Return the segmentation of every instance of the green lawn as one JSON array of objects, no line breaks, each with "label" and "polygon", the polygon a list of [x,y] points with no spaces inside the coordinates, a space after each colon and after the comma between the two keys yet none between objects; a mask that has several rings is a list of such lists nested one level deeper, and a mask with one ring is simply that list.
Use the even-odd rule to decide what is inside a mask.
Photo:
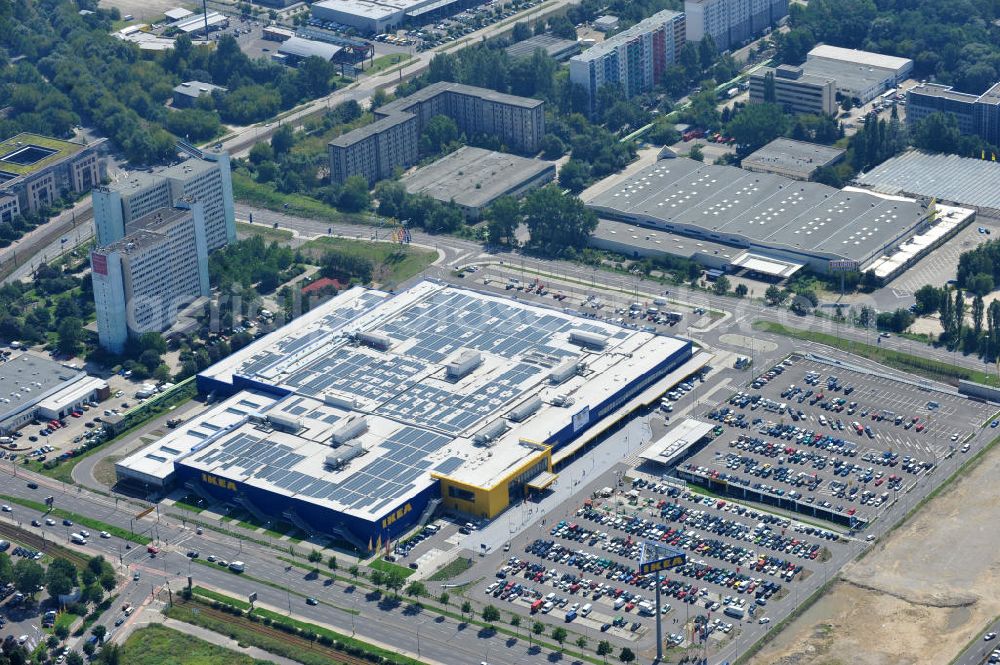
[{"label": "green lawn", "polygon": [[1000,379],[992,374],[894,350],[841,338],[832,334],[793,328],[769,321],[755,321],[754,329],[828,345],[880,363],[892,368],[931,379],[955,385],[959,379],[963,379],[993,386],[1000,386]]},{"label": "green lawn", "polygon": [[301,248],[303,252],[319,257],[324,250],[336,250],[367,259],[375,265],[375,281],[385,285],[396,285],[418,274],[430,265],[438,257],[434,251],[390,242],[379,242],[339,238],[321,237],[308,242]]},{"label": "green lawn", "polygon": [[458,557],[447,564],[428,577],[428,581],[444,581],[452,579],[463,573],[473,566],[471,558]]},{"label": "green lawn", "polygon": [[235,200],[252,205],[293,215],[331,222],[344,222],[360,224],[371,223],[365,215],[352,215],[344,213],[314,198],[300,194],[292,193],[287,194],[279,192],[268,184],[257,183],[246,174],[233,170],[232,177],[233,191]]},{"label": "green lawn", "polygon": [[245,235],[254,235],[261,236],[265,241],[269,242],[274,241],[280,243],[288,243],[293,237],[292,231],[285,229],[277,229],[264,225],[239,222],[236,225],[238,234]]},{"label": "green lawn", "polygon": [[393,53],[380,56],[375,58],[371,66],[364,70],[366,74],[375,74],[398,64],[404,62],[413,58],[413,56],[407,53]]},{"label": "green lawn", "polygon": [[388,573],[393,571],[397,572],[405,578],[411,576],[415,571],[409,568],[392,563],[379,558],[374,560],[369,565],[370,568]]},{"label": "green lawn", "polygon": [[130,665],[162,665],[166,663],[173,665],[217,665],[222,662],[228,665],[264,665],[270,661],[258,660],[246,655],[212,644],[158,624],[151,624],[132,632],[124,646],[124,652],[121,662]]},{"label": "green lawn", "polygon": [[245,601],[229,596],[198,586],[194,586],[192,590],[194,594],[208,599],[229,604],[245,611],[250,608],[249,602]]}]

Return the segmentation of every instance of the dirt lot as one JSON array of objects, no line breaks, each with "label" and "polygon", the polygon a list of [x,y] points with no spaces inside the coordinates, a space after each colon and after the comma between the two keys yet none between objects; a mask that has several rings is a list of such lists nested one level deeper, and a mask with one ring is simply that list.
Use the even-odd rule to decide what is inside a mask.
[{"label": "dirt lot", "polygon": [[1000,486],[991,481],[1000,473],[1000,449],[994,449],[972,472],[926,506],[921,513],[881,543],[866,558],[845,568],[842,582],[789,627],[751,662],[755,665],[895,665],[924,663],[931,665],[947,663],[1000,612],[1000,536],[992,526],[1000,515]]}]

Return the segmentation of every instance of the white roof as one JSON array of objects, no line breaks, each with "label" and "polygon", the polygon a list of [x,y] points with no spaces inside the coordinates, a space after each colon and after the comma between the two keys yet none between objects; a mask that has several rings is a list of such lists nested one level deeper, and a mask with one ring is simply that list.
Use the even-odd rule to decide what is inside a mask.
[{"label": "white roof", "polygon": [[279,53],[305,58],[312,56],[316,56],[328,60],[332,59],[343,48],[329,43],[292,36],[281,44],[278,49]]},{"label": "white roof", "polygon": [[242,391],[236,395],[199,414],[150,445],[142,448],[116,463],[116,468],[133,477],[148,478],[151,483],[161,485],[174,471],[174,462],[207,443],[214,434],[234,428],[244,421],[250,414],[263,411],[277,401],[277,397],[254,391]]},{"label": "white roof", "polygon": [[177,21],[192,15],[193,12],[184,8],[178,7],[176,8],[170,9],[164,12],[164,16],[172,21]]},{"label": "white roof", "polygon": [[89,376],[81,380],[76,381],[39,402],[39,408],[54,412],[58,412],[63,408],[78,402],[90,393],[107,387],[107,382],[99,378]]},{"label": "white roof", "polygon": [[896,71],[912,66],[912,60],[888,55],[854,49],[843,48],[824,44],[817,46],[808,53],[807,59],[820,58],[854,63]]},{"label": "white roof", "polygon": [[689,418],[675,424],[661,439],[651,445],[640,454],[642,458],[662,464],[670,464],[683,454],[693,445],[706,436],[715,427],[710,423]]}]

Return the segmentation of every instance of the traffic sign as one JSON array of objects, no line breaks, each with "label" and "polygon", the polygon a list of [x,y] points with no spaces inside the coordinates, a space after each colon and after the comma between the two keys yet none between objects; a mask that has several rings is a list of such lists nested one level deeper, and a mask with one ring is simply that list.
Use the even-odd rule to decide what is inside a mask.
[{"label": "traffic sign", "polygon": [[686,551],[670,547],[655,541],[647,541],[642,544],[640,557],[639,574],[646,575],[686,564]]}]

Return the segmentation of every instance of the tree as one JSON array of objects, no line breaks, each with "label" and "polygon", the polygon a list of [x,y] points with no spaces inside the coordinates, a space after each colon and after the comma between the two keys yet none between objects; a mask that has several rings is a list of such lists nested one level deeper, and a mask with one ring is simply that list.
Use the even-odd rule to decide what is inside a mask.
[{"label": "tree", "polygon": [[386,573],[378,569],[373,569],[369,576],[371,582],[375,585],[377,590],[380,590],[381,586],[386,583]]},{"label": "tree", "polygon": [[576,644],[580,649],[584,649],[587,647],[588,641],[586,637],[581,635],[576,639]]},{"label": "tree", "polygon": [[517,614],[512,612],[510,620],[510,625],[515,628],[516,634],[519,635],[518,629],[521,623],[521,616]]},{"label": "tree", "polygon": [[28,596],[32,597],[36,594],[44,579],[44,570],[36,561],[25,559],[21,559],[13,566],[13,583],[18,591]]},{"label": "tree", "polygon": [[494,605],[486,605],[482,611],[482,619],[491,626],[500,619],[500,612]]},{"label": "tree", "polygon": [[568,248],[579,249],[585,246],[589,237],[597,226],[597,215],[590,210],[576,197],[565,195],[555,186],[549,185],[530,192],[522,206],[525,223],[528,227],[532,244],[551,255],[562,255]]},{"label": "tree", "polygon": [[545,134],[540,142],[543,158],[550,160],[555,160],[565,154],[566,150],[565,144],[557,136],[550,134]]},{"label": "tree", "polygon": [[356,582],[359,575],[360,570],[358,565],[352,565],[348,570],[349,573]]},{"label": "tree", "polygon": [[438,601],[442,604],[447,606],[450,600],[450,596],[447,592],[443,592],[438,596]]},{"label": "tree", "polygon": [[535,637],[542,635],[545,629],[545,627],[543,623],[539,621],[535,621],[532,625],[531,632]]},{"label": "tree", "polygon": [[521,208],[519,202],[511,196],[505,196],[496,200],[485,213],[488,221],[488,227],[489,239],[491,243],[505,242],[513,246],[516,239],[515,234],[518,226],[521,222]]},{"label": "tree", "polygon": [[554,36],[569,40],[575,41],[577,37],[576,29],[573,23],[564,15],[558,15],[549,19],[549,29]]},{"label": "tree", "polygon": [[629,663],[633,662],[636,658],[635,654],[631,649],[627,647],[623,647],[619,655],[619,660],[624,663]]},{"label": "tree", "polygon": [[319,563],[322,559],[322,555],[319,551],[314,549],[315,550],[311,550],[307,557],[307,558],[310,563]]},{"label": "tree", "polygon": [[335,572],[338,568],[338,563],[337,559],[334,555],[330,555],[327,560],[327,565],[330,570]]},{"label": "tree", "polygon": [[14,577],[13,572],[13,567],[10,556],[5,553],[0,553],[0,586],[4,586],[13,581]]},{"label": "tree", "polygon": [[952,114],[947,114],[939,112],[934,112],[918,121],[912,132],[912,139],[914,147],[933,152],[954,152],[956,147],[960,142],[960,134],[956,117]]},{"label": "tree", "polygon": [[61,595],[66,595],[70,593],[76,584],[78,572],[76,566],[67,560],[62,558],[56,558],[49,566],[45,576],[45,582],[49,596],[55,598]]},{"label": "tree", "polygon": [[97,638],[99,642],[103,642],[104,639],[107,633],[107,627],[103,625],[98,624],[91,629],[91,633]]},{"label": "tree", "polygon": [[691,148],[688,155],[690,159],[698,161],[704,161],[704,155],[703,150],[701,144],[695,143]]},{"label": "tree", "polygon": [[515,43],[528,39],[532,34],[531,29],[528,23],[519,21],[514,24],[511,34],[511,41]]},{"label": "tree", "polygon": [[980,295],[976,294],[973,300],[972,307],[973,329],[977,338],[982,332],[984,319],[985,309],[984,301]]},{"label": "tree", "polygon": [[773,306],[781,304],[785,299],[787,297],[783,290],[774,285],[770,285],[765,292],[764,296],[767,303]]},{"label": "tree", "polygon": [[472,611],[472,606],[470,601],[466,600],[462,602],[461,608],[461,614],[464,620],[466,613],[471,615]]},{"label": "tree", "polygon": [[388,590],[392,591],[398,597],[398,592],[403,586],[405,582],[405,579],[401,573],[395,570],[390,570],[385,577],[385,584]]},{"label": "tree", "polygon": [[93,656],[96,650],[95,644],[89,641],[84,643],[82,648],[84,652],[88,657]]},{"label": "tree", "polygon": [[423,597],[428,595],[428,591],[426,585],[420,581],[412,581],[407,587],[405,593],[411,597]]},{"label": "tree", "polygon": [[719,276],[715,281],[713,288],[714,293],[718,295],[723,295],[727,294],[730,288],[730,282],[727,277],[723,276]]},{"label": "tree", "polygon": [[734,116],[727,126],[727,133],[735,139],[740,154],[745,155],[754,151],[778,137],[784,134],[788,126],[788,118],[783,111],[777,104],[769,103],[749,104]]},{"label": "tree", "polygon": [[916,309],[918,314],[923,315],[931,314],[939,310],[945,295],[944,290],[930,285],[925,285],[917,290],[914,294],[916,302]]},{"label": "tree", "polygon": [[602,656],[606,664],[608,655],[613,654],[613,647],[611,643],[607,640],[601,640],[598,644],[596,650],[597,655]]},{"label": "tree", "polygon": [[432,155],[440,153],[448,146],[458,141],[460,134],[458,127],[454,120],[448,116],[439,114],[432,117],[427,123],[422,133],[419,141],[420,153],[424,155]]},{"label": "tree", "polygon": [[289,152],[295,142],[293,125],[285,123],[279,126],[277,130],[271,135],[271,146],[274,154],[279,157]]},{"label": "tree", "polygon": [[69,317],[61,321],[57,330],[58,337],[57,346],[60,353],[68,355],[74,355],[78,352],[82,335],[82,323],[79,318]]},{"label": "tree", "polygon": [[68,652],[66,659],[66,665],[84,665],[84,660],[82,656],[76,650]]},{"label": "tree", "polygon": [[560,646],[560,651],[563,644],[568,637],[568,633],[564,627],[560,626],[555,626],[552,631],[552,637]]},{"label": "tree", "polygon": [[734,292],[737,297],[743,298],[747,295],[749,291],[748,287],[744,284],[740,282],[735,288]]},{"label": "tree", "polygon": [[358,212],[368,209],[371,203],[371,199],[367,181],[364,176],[358,175],[352,175],[347,178],[344,183],[338,198],[338,207],[347,212]]},{"label": "tree", "polygon": [[579,161],[571,158],[559,169],[558,181],[561,186],[575,193],[578,193],[587,187],[591,179],[590,168],[586,162]]}]

